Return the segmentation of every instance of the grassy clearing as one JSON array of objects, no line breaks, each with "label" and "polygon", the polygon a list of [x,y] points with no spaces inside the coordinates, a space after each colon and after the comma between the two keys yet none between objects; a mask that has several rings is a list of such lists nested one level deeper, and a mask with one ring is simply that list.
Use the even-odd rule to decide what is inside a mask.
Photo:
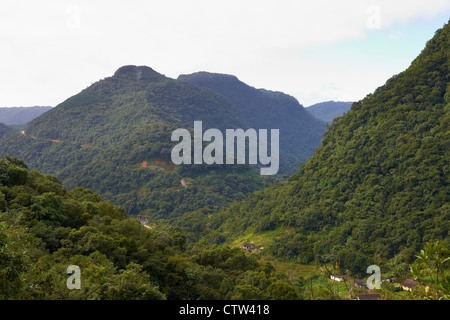
[{"label": "grassy clearing", "polygon": [[286,228],[280,228],[270,231],[262,232],[257,234],[251,233],[245,235],[236,239],[232,242],[230,244],[231,247],[239,247],[244,243],[252,243],[256,245],[257,246],[262,246],[264,247],[268,245],[274,238],[278,237],[281,233],[286,232]]}]

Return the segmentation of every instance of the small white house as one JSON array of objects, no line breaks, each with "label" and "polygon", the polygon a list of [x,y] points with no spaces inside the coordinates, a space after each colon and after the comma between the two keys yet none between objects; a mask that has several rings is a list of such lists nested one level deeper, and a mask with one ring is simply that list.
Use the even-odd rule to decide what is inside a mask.
[{"label": "small white house", "polygon": [[344,281],[344,276],[342,275],[335,274],[331,274],[330,278],[335,281],[341,282]]}]

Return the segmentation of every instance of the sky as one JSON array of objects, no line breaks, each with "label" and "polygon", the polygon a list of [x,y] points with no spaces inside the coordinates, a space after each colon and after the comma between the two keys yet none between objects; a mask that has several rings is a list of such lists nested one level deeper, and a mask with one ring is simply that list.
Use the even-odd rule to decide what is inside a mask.
[{"label": "sky", "polygon": [[97,81],[110,76],[122,65],[145,65],[171,78],[176,78],[181,74],[203,71],[232,74],[250,86],[283,92],[293,96],[305,107],[324,101],[358,101],[381,86],[392,76],[405,70],[433,36],[436,31],[450,20],[450,0],[403,1],[371,0],[319,0],[313,1],[275,0],[206,0],[122,1],[112,0],[108,1],[44,0],[38,1],[0,0],[0,107],[27,106],[55,106]]}]

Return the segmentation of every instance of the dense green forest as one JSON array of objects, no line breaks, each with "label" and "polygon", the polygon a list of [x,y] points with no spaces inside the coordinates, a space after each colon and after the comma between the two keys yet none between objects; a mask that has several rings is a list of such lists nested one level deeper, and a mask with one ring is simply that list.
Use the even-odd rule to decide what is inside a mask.
[{"label": "dense green forest", "polygon": [[[35,170],[28,170],[24,161],[7,157],[0,160],[0,299],[158,299],[237,299],[248,298],[297,299],[299,296],[292,283],[276,272],[270,263],[258,260],[256,256],[247,254],[239,248],[221,247],[205,247],[198,245],[186,245],[186,235],[174,228],[162,230],[145,228],[137,219],[128,219],[124,209],[104,200],[91,190],[80,187],[67,191],[55,177],[42,174]],[[68,276],[66,271],[69,265],[77,265],[82,271],[82,284],[80,290],[68,290],[66,283]],[[260,281],[260,288],[250,285]]]},{"label": "dense green forest", "polygon": [[245,239],[264,246],[266,253],[284,259],[293,259],[300,262],[338,265],[341,270],[350,270],[353,275],[363,275],[368,265],[375,264],[385,267],[390,263],[411,263],[415,258],[415,254],[426,242],[440,240],[449,243],[450,209],[449,171],[450,147],[450,76],[449,69],[450,28],[448,24],[437,32],[407,70],[391,78],[382,86],[362,100],[353,104],[350,111],[334,121],[326,133],[321,145],[313,156],[287,181],[251,194],[243,201],[234,203],[209,219],[208,223],[217,229],[205,233],[211,243],[231,243],[237,240]]},{"label": "dense green forest", "polygon": [[[97,194],[88,189],[77,187],[68,192],[54,176],[42,174],[35,170],[29,170],[23,161],[15,158],[5,157],[0,160],[0,300],[12,299],[31,300],[73,300],[209,300],[222,299],[255,300],[342,299],[354,298],[361,290],[347,290],[342,286],[332,285],[326,272],[308,267],[307,273],[279,263],[272,263],[259,254],[250,253],[238,248],[226,246],[206,246],[199,243],[187,244],[186,235],[177,228],[156,229],[146,227],[136,219],[128,218],[124,209],[104,200]],[[428,277],[435,288],[426,287],[412,293],[400,292],[394,286],[385,286],[380,291],[385,298],[396,297],[402,299],[420,298],[433,299],[448,296],[450,285],[448,275],[446,285],[441,283],[442,275],[439,270],[445,271],[443,260],[448,260],[449,251],[442,242],[428,245],[412,267],[416,278]],[[78,289],[69,288],[69,266],[77,266],[80,271],[80,281]]]}]

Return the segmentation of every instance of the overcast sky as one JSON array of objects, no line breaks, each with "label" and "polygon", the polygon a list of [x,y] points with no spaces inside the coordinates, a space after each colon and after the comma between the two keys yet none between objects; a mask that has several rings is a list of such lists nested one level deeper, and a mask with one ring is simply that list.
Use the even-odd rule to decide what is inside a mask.
[{"label": "overcast sky", "polygon": [[450,17],[450,0],[407,1],[355,0],[342,1],[330,0],[308,1],[227,0],[101,1],[41,1],[0,0],[0,107],[46,105],[55,106],[95,82],[111,75],[121,66],[131,64],[149,66],[168,77],[175,78],[180,74],[204,71],[232,74],[251,86],[284,92],[295,97],[305,106],[324,101],[357,101],[372,92],[390,77],[406,69],[438,28],[442,27]]}]

